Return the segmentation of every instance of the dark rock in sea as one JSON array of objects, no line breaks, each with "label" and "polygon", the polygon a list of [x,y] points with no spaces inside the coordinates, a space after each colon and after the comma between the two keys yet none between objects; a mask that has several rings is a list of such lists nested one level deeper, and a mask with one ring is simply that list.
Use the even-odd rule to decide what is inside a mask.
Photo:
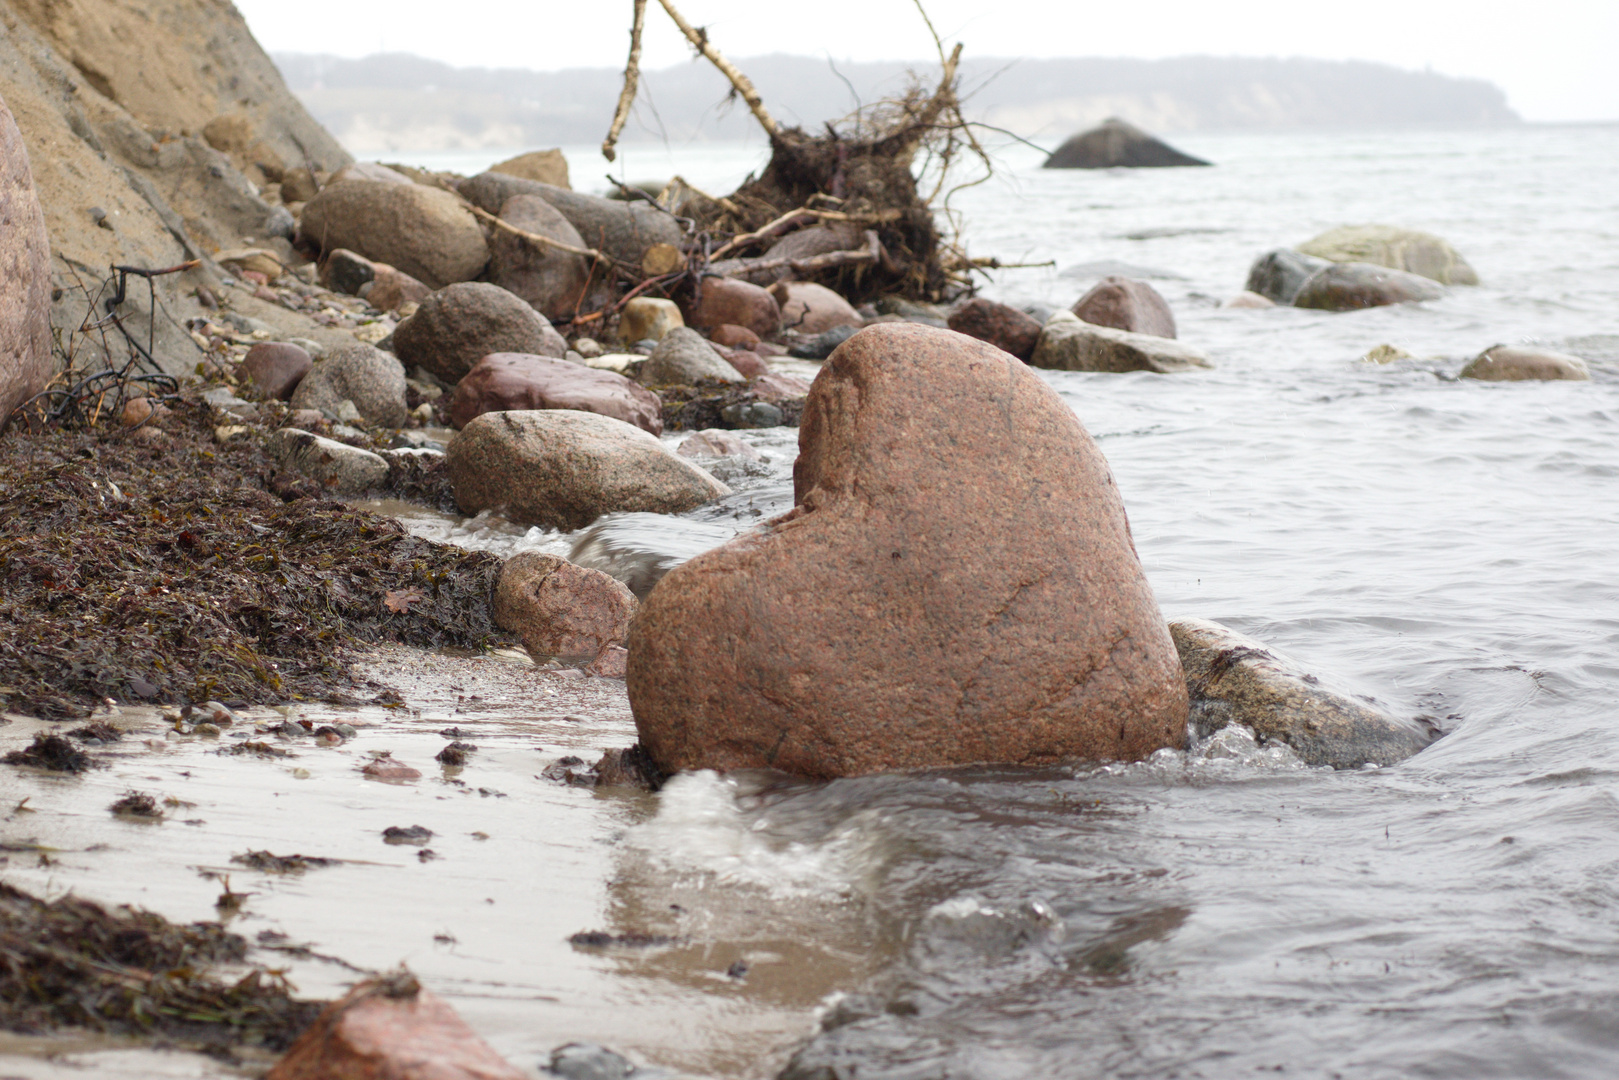
[{"label": "dark rock in sea", "polygon": [[1277,249],[1263,255],[1253,263],[1245,287],[1247,291],[1269,299],[1278,304],[1291,305],[1305,282],[1314,274],[1330,265],[1331,261],[1300,253],[1290,249]]},{"label": "dark rock in sea", "polygon": [[1208,166],[1210,162],[1185,154],[1127,122],[1117,118],[1110,118],[1098,126],[1068,139],[1044,161],[1043,168],[1082,168]]},{"label": "dark rock in sea", "polygon": [[502,568],[493,601],[494,624],[519,636],[528,652],[540,663],[555,659],[582,663],[594,660],[606,646],[623,644],[637,601],[625,585],[598,570],[576,565],[556,555],[524,551],[507,560]]},{"label": "dark rock in sea", "polygon": [[416,313],[399,324],[393,334],[395,354],[410,368],[420,366],[447,385],[454,386],[482,357],[495,353],[519,353],[563,359],[567,350],[566,340],[524,300],[491,283],[466,282],[440,290],[423,301]]},{"label": "dark rock in sea", "polygon": [[4,99],[0,98],[0,233],[0,424],[17,405],[43,390],[53,371],[50,313],[52,285],[49,238],[23,138]]},{"label": "dark rock in sea", "polygon": [[[489,280],[526,301],[549,320],[571,319],[581,307],[590,278],[590,268],[585,258],[559,249],[542,246],[497,227],[490,233],[491,258]],[[581,235],[563,215],[543,199],[534,195],[515,195],[502,206],[498,216],[513,227],[578,248],[585,246]]]},{"label": "dark rock in sea", "polygon": [[789,347],[788,355],[798,359],[825,360],[839,346],[857,333],[859,328],[853,326],[840,326],[809,339],[799,341]]},{"label": "dark rock in sea", "polygon": [[1581,381],[1590,379],[1589,367],[1582,358],[1568,354],[1539,348],[1496,345],[1486,350],[1461,370],[1460,377],[1488,381],[1551,381],[1562,380]]},{"label": "dark rock in sea", "polygon": [[458,505],[467,515],[499,507],[512,521],[569,531],[582,528],[604,514],[617,511],[643,511],[676,515],[731,492],[703,470],[665,449],[657,438],[627,423],[592,413],[566,409],[486,413],[469,422],[448,445],[446,461]]},{"label": "dark rock in sea", "polygon": [[350,400],[367,423],[388,427],[403,427],[408,417],[406,377],[399,359],[373,346],[358,342],[353,345],[334,350],[312,368],[298,383],[289,401],[293,409],[315,409],[337,416],[342,401]]},{"label": "dark rock in sea", "polygon": [[1085,323],[1170,339],[1177,337],[1175,320],[1166,300],[1147,282],[1109,275],[1080,298],[1070,310]]},{"label": "dark rock in sea", "polygon": [[1069,312],[1059,312],[1046,323],[1029,362],[1032,366],[1060,370],[1122,373],[1133,371],[1170,373],[1212,367],[1202,351],[1173,339],[1090,325]]},{"label": "dark rock in sea", "polygon": [[497,411],[554,409],[575,409],[613,417],[656,435],[662,433],[661,402],[656,395],[621,375],[562,360],[525,354],[495,353],[481,358],[457,385],[449,409],[449,420],[458,430],[481,414]]},{"label": "dark rock in sea", "polygon": [[[1172,643],[1135,554],[1121,502],[1106,462],[1070,408],[1035,372],[996,348],[947,331],[898,323],[869,327],[838,349],[816,380],[803,418],[793,511],[671,571],[647,598],[631,628],[628,689],[642,743],[662,771],[766,767],[815,778],[984,762],[1048,763],[1076,758],[1134,760],[1185,741],[1185,688]],[[1027,521],[1029,528],[996,528],[1005,521]]]},{"label": "dark rock in sea", "polygon": [[1340,312],[1401,303],[1435,300],[1445,296],[1445,289],[1428,278],[1402,271],[1364,263],[1341,263],[1328,266],[1308,278],[1294,299],[1294,306]]},{"label": "dark rock in sea", "polygon": [[974,298],[956,308],[947,320],[949,329],[989,343],[1025,361],[1031,356],[1041,334],[1042,322],[1015,308],[983,298]]},{"label": "dark rock in sea", "polygon": [[721,417],[731,429],[767,428],[781,426],[784,414],[780,408],[768,402],[754,401],[733,403],[721,409]]},{"label": "dark rock in sea", "polygon": [[1358,262],[1387,267],[1426,277],[1445,285],[1478,285],[1478,274],[1446,240],[1432,234],[1385,225],[1340,226],[1299,245],[1299,252],[1338,263]]},{"label": "dark rock in sea", "polygon": [[1306,764],[1344,769],[1358,768],[1366,764],[1391,765],[1420,751],[1432,741],[1435,733],[1413,722],[1403,721],[1329,689],[1294,661],[1221,624],[1191,617],[1169,624],[1184,673],[1191,703],[1191,723],[1199,735],[1206,737],[1230,723],[1251,728],[1259,739],[1285,742]]}]

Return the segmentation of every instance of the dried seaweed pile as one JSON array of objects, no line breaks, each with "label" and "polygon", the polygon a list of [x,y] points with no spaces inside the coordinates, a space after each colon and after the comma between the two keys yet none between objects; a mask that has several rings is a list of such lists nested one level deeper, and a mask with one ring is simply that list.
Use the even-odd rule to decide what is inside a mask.
[{"label": "dried seaweed pile", "polygon": [[241,963],[247,952],[243,939],[210,922],[179,926],[154,914],[129,908],[108,911],[89,901],[68,897],[47,903],[0,883],[0,1027],[27,1033],[44,1033],[65,1026],[126,1035],[159,1035],[230,1058],[233,1045],[282,1051],[314,1018],[323,1003],[293,999],[284,981],[259,967],[234,982],[223,981],[206,969],[211,965]]},{"label": "dried seaweed pile", "polygon": [[489,601],[500,560],[486,553],[471,553],[413,538],[396,522],[309,494],[311,484],[288,484],[251,438],[216,444],[206,405],[177,401],[165,440],[143,439],[126,432],[14,434],[0,439],[0,626],[0,705],[53,720],[86,715],[106,697],[122,701],[262,703],[320,698],[351,702],[346,656],[366,641],[483,648],[502,637],[490,622]]}]

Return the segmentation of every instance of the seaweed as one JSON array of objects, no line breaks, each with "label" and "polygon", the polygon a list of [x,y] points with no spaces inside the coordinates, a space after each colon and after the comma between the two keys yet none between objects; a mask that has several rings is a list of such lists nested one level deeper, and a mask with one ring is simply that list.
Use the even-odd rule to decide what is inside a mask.
[{"label": "seaweed", "polygon": [[108,909],[71,895],[48,903],[0,882],[0,1027],[38,1035],[64,1026],[176,1042],[231,1060],[234,1047],[251,1046],[277,1052],[286,1048],[316,1016],[324,1003],[294,999],[284,978],[259,966],[232,983],[207,970],[214,965],[243,963],[247,954],[246,941],[215,923],[174,924],[153,913],[130,908]]},{"label": "seaweed", "polygon": [[57,772],[80,773],[98,766],[97,762],[88,754],[76,747],[66,739],[54,734],[36,733],[32,744],[25,749],[10,751],[0,760],[7,764],[32,767]]},{"label": "seaweed", "polygon": [[109,806],[109,810],[116,815],[128,816],[153,820],[161,820],[164,815],[155,798],[149,794],[133,791],[128,791]]},{"label": "seaweed", "polygon": [[[489,603],[501,560],[411,537],[397,521],[329,500],[309,482],[287,483],[254,437],[215,442],[216,413],[194,398],[173,401],[165,429],[49,431],[0,437],[0,620],[9,630],[0,640],[0,699],[6,708],[50,719],[84,717],[107,698],[175,704],[216,700],[232,705],[317,700],[357,703],[347,669],[359,646],[381,642],[480,650],[508,640],[492,623]],[[390,594],[420,596],[402,608],[384,601]],[[381,686],[372,701],[398,702],[398,695]]]},{"label": "seaweed", "polygon": [[278,856],[266,850],[259,850],[231,856],[231,862],[262,872],[278,874],[301,874],[306,870],[312,868],[322,868],[336,865],[341,861],[336,859],[298,855]]}]

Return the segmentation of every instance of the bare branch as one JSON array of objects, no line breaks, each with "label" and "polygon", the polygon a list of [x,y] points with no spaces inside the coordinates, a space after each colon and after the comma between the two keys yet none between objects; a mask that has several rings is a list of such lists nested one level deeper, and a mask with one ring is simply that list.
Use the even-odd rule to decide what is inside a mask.
[{"label": "bare branch", "polygon": [[626,121],[637,92],[641,50],[647,0],[634,0],[634,6],[630,50],[624,75],[624,83],[613,117],[609,132],[602,145],[602,153],[610,163],[616,159],[616,143]]},{"label": "bare branch", "polygon": [[579,247],[519,228],[463,199],[464,205],[477,217],[502,230],[538,246],[554,249],[598,261],[626,271],[638,272],[638,268],[632,267],[595,249]]},{"label": "bare branch", "polygon": [[765,108],[761,98],[751,81],[716,49],[708,40],[706,34],[693,27],[674,6],[673,0],[659,0],[660,4],[691,44],[724,74],[769,136],[776,138],[780,127]]},{"label": "bare branch", "polygon": [[866,245],[864,249],[839,251],[805,258],[784,258],[760,260],[748,260],[720,276],[738,277],[758,271],[788,269],[799,275],[811,274],[844,266],[879,262],[884,254],[876,231],[868,229],[864,234]]}]

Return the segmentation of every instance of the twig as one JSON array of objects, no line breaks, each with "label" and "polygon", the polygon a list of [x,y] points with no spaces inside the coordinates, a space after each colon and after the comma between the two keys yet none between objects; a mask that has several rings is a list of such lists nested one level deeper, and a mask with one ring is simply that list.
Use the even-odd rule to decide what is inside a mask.
[{"label": "twig", "polygon": [[479,219],[486,221],[500,229],[531,243],[606,263],[623,270],[633,271],[633,268],[596,249],[578,247],[573,245],[521,229],[463,199],[467,208]]},{"label": "twig", "polygon": [[867,225],[887,224],[903,216],[903,210],[891,208],[871,214],[852,214],[839,211],[818,210],[806,207],[802,207],[779,217],[754,232],[738,235],[714,252],[709,258],[718,260],[733,252],[756,242],[777,237],[812,221],[828,221]]},{"label": "twig", "polygon": [[637,93],[641,50],[647,0],[633,0],[634,4],[630,50],[624,75],[624,82],[608,133],[602,145],[603,156],[610,162],[616,159],[616,143],[627,119]]},{"label": "twig", "polygon": [[754,272],[781,269],[790,269],[796,274],[810,274],[844,266],[880,262],[883,250],[876,230],[867,229],[864,234],[866,245],[864,249],[839,251],[805,258],[782,258],[744,262],[744,264],[718,276],[737,277]]},{"label": "twig", "polygon": [[761,98],[751,81],[729,61],[709,42],[705,31],[700,31],[689,23],[675,7],[672,0],[659,0],[662,7],[692,45],[724,74],[769,136],[773,139],[778,136],[779,126],[765,108]]}]

